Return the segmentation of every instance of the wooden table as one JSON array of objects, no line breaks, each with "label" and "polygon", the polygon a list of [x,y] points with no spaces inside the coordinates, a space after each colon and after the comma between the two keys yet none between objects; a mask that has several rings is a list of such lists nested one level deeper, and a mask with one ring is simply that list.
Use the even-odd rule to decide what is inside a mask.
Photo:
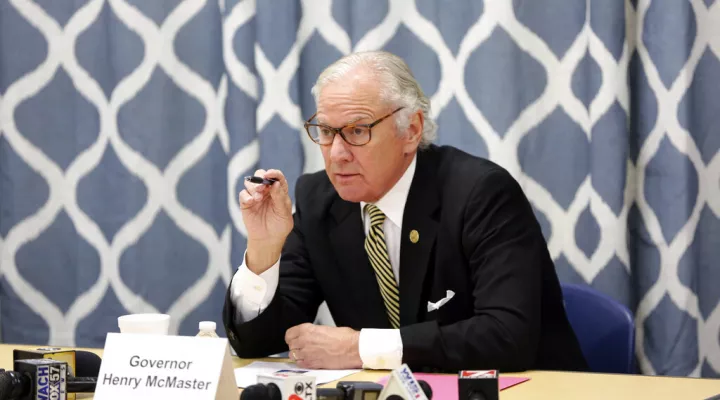
[{"label": "wooden table", "polygon": [[[600,399],[692,399],[703,400],[720,393],[720,379],[679,378],[636,375],[606,374],[542,371],[531,371],[523,373],[513,373],[507,375],[529,377],[529,381],[502,391],[500,398],[504,400],[536,399],[543,400],[581,399],[585,400]],[[0,344],[0,368],[12,369],[12,350],[16,348],[35,348],[44,346],[32,346]],[[342,380],[376,381],[387,375],[389,371],[370,371],[366,370],[344,378]],[[246,365],[255,360],[233,358],[233,364],[235,368]],[[271,358],[263,361],[288,362],[287,359]],[[81,349],[94,352],[102,357],[102,349]],[[79,395],[77,399],[92,399],[92,395]],[[334,387],[334,383],[329,383],[323,387]]]}]

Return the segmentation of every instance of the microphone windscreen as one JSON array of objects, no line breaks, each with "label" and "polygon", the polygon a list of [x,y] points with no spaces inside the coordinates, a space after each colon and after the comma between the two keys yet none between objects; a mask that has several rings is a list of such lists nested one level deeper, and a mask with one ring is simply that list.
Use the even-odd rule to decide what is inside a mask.
[{"label": "microphone windscreen", "polygon": [[102,360],[97,354],[88,351],[76,350],[75,355],[75,377],[93,377],[97,378],[99,376],[99,372]]},{"label": "microphone windscreen", "polygon": [[428,399],[432,400],[433,392],[431,387],[426,381],[422,380],[418,380],[418,383],[424,393]]},{"label": "microphone windscreen", "polygon": [[401,396],[395,394],[388,396],[386,400],[406,400],[401,397]]},{"label": "microphone windscreen", "polygon": [[0,375],[0,400],[9,400],[11,392],[13,387],[12,382],[13,380],[9,373],[3,372]]},{"label": "microphone windscreen", "polygon": [[280,389],[276,384],[271,382],[267,384],[268,399],[271,400],[282,400],[282,394]]},{"label": "microphone windscreen", "polygon": [[263,384],[255,384],[247,387],[241,392],[240,400],[268,400],[269,398],[268,392],[268,388]]}]

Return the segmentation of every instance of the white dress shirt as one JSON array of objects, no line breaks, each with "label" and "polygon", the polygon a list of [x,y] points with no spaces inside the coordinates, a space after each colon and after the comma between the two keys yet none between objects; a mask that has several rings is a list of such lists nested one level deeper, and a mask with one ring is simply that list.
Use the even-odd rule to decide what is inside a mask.
[{"label": "white dress shirt", "polygon": [[[248,321],[252,320],[265,310],[270,303],[277,289],[279,278],[279,260],[268,270],[259,275],[255,274],[248,269],[244,259],[243,263],[238,269],[231,282],[231,298],[243,320]],[[413,160],[397,183],[375,204],[386,216],[383,227],[386,244],[395,279],[399,287],[400,248],[403,217],[405,205],[416,167],[416,155]],[[402,363],[403,348],[399,329],[375,329],[365,328],[360,330],[359,345],[359,352],[365,369],[393,369],[399,367]],[[364,208],[367,203],[361,201],[360,205],[365,234],[367,235],[370,227],[370,219]]]}]

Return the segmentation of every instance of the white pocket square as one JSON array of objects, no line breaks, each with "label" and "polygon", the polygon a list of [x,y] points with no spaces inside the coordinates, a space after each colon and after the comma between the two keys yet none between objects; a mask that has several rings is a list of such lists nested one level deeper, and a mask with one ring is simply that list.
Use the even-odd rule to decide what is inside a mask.
[{"label": "white pocket square", "polygon": [[437,310],[451,299],[454,297],[455,293],[451,290],[447,290],[446,293],[446,297],[434,303],[432,302],[428,302],[427,307],[428,312],[432,311]]}]

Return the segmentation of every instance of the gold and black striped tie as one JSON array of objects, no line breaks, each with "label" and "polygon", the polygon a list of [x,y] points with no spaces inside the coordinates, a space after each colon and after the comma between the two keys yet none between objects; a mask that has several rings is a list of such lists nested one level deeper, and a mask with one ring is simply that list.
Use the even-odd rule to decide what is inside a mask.
[{"label": "gold and black striped tie", "polygon": [[396,329],[400,327],[400,321],[399,292],[390,261],[383,230],[383,223],[386,217],[384,213],[375,205],[367,204],[365,208],[369,215],[370,219],[370,226],[368,234],[365,241],[365,249],[375,273],[386,308],[391,326]]}]

